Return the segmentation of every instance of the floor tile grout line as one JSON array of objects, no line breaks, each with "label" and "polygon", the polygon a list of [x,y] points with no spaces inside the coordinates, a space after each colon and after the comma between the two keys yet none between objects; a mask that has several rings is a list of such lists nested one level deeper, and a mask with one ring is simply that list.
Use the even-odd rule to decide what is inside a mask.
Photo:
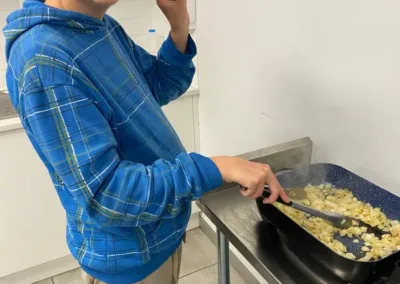
[{"label": "floor tile grout line", "polygon": [[178,278],[181,279],[182,279],[192,275],[196,273],[204,270],[214,266],[218,264],[216,263],[209,265],[203,268],[198,270],[185,275],[185,276]]},{"label": "floor tile grout line", "polygon": [[65,274],[70,273],[77,270],[81,270],[81,268],[74,268],[76,269],[69,270],[55,275],[51,277],[53,284],[55,284],[54,279],[54,278]]}]

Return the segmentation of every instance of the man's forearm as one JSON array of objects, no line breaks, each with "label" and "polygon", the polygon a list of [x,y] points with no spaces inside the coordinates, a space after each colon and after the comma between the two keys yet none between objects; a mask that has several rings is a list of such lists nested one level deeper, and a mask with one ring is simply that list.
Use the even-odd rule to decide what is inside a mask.
[{"label": "man's forearm", "polygon": [[171,26],[171,37],[177,49],[182,53],[186,53],[187,46],[189,34],[189,27],[190,21],[188,12],[187,7],[187,0],[157,0],[157,3],[169,22]]},{"label": "man's forearm", "polygon": [[189,34],[189,29],[183,28],[181,29],[171,29],[171,37],[177,49],[182,53],[186,53],[188,40]]}]

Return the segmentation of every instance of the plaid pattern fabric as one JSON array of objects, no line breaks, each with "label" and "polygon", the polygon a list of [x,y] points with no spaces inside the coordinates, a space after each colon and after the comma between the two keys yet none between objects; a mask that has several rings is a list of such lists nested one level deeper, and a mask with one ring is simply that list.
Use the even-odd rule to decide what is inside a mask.
[{"label": "plaid pattern fabric", "polygon": [[170,38],[164,43],[157,59],[132,42],[118,23],[108,16],[101,21],[77,13],[58,10],[46,6],[39,0],[25,1],[24,8],[10,15],[4,33],[7,40],[7,55],[8,61],[7,82],[11,99],[20,116],[23,125],[35,149],[47,167],[67,216],[67,241],[71,252],[82,265],[94,271],[121,275],[126,272],[133,283],[146,277],[158,263],[167,259],[180,243],[189,219],[191,200],[220,185],[222,181],[218,169],[209,159],[196,154],[187,154],[174,130],[161,110],[161,106],[179,97],[190,85],[194,72],[192,59],[196,52],[195,44],[190,38],[187,54],[180,54]]}]

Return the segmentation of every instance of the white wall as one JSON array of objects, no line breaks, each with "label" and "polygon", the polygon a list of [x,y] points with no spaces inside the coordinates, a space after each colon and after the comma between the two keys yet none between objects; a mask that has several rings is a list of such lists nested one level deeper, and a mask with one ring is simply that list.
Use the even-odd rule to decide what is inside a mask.
[{"label": "white wall", "polygon": [[2,32],[1,31],[3,27],[4,27],[6,22],[6,18],[10,12],[20,7],[20,1],[18,0],[2,0],[0,6],[0,90],[6,88],[5,81],[5,71],[6,67],[5,60],[5,50],[4,52],[5,43],[4,45],[5,40]]},{"label": "white wall", "polygon": [[0,201],[0,227],[3,228],[0,237],[0,284],[1,277],[69,254],[65,241],[65,213],[50,180],[46,169],[35,153],[23,129],[9,132],[0,133],[0,154],[1,158],[0,169],[0,190],[2,197]]},{"label": "white wall", "polygon": [[309,135],[316,144],[315,161],[337,163],[400,195],[400,110],[400,39],[399,35],[400,19],[400,2],[396,0],[377,1],[373,0],[342,0],[336,1],[306,0],[302,1],[292,0],[254,0],[250,2],[222,0],[198,0],[198,43],[200,47],[200,85],[202,92],[200,103],[201,148],[205,154],[236,154]]},{"label": "white wall", "polygon": [[149,38],[148,34],[149,29],[153,28],[152,21],[152,12],[154,0],[120,0],[107,12],[112,16],[122,25],[129,36],[139,45],[146,49],[150,48],[149,47]]}]

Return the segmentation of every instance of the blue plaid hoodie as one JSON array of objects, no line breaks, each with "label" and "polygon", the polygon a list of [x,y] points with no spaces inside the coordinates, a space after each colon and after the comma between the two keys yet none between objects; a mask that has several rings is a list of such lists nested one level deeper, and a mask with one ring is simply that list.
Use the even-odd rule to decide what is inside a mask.
[{"label": "blue plaid hoodie", "polygon": [[99,280],[113,284],[133,283],[143,280],[165,262],[180,245],[191,213],[191,201],[222,184],[220,172],[211,160],[198,154],[187,154],[177,135],[160,108],[180,96],[189,87],[195,71],[192,60],[196,53],[195,43],[190,38],[186,54],[180,54],[169,37],[162,46],[157,58],[150,55],[130,39],[119,24],[107,15],[102,21],[75,12],[61,10],[49,7],[39,0],[24,1],[23,9],[13,12],[8,18],[4,32],[6,39],[7,83],[11,98],[29,138],[35,149],[47,168],[66,214],[66,238],[69,249],[85,271]]}]

